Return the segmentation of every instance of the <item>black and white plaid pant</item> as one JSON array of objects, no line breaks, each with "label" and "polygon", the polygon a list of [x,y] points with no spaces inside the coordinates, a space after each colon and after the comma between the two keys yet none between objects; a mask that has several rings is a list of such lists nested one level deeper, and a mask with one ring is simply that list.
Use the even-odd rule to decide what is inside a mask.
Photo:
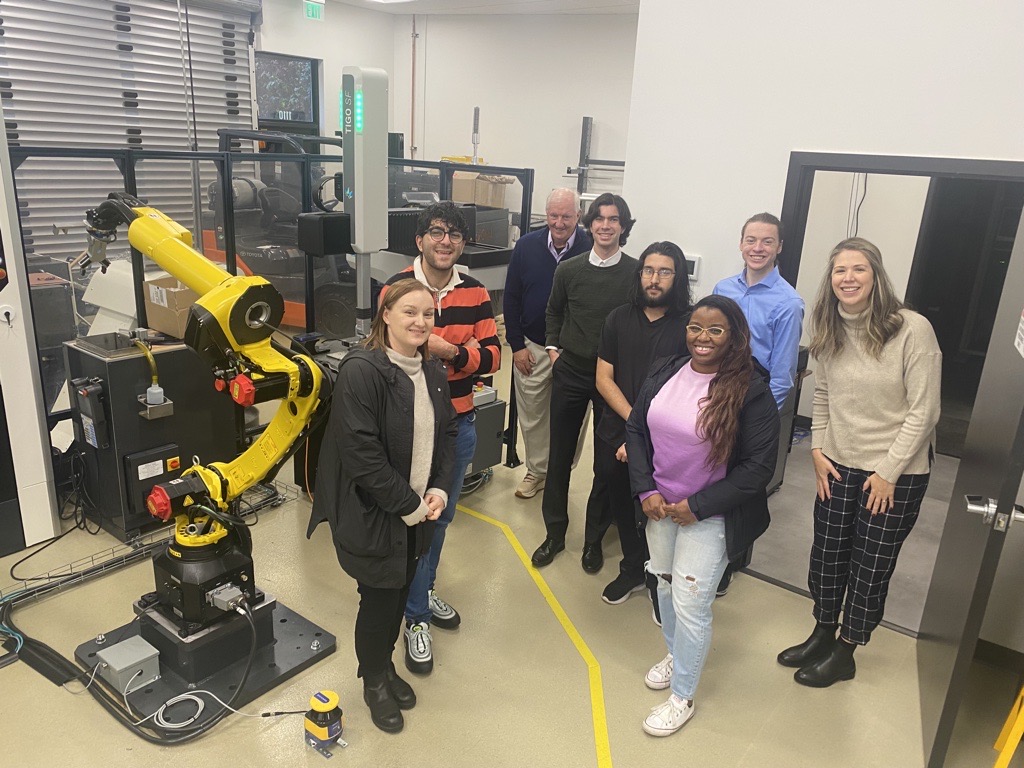
[{"label": "black and white plaid pant", "polygon": [[849,642],[862,645],[867,643],[872,632],[882,620],[889,584],[901,546],[915,524],[929,481],[929,474],[900,476],[895,488],[893,507],[873,517],[866,506],[869,494],[861,489],[872,472],[843,466],[833,462],[842,479],[829,478],[831,498],[823,501],[816,498],[814,510],[814,542],[811,550],[808,583],[814,603],[814,617],[819,623],[838,624],[842,615],[840,636]]}]

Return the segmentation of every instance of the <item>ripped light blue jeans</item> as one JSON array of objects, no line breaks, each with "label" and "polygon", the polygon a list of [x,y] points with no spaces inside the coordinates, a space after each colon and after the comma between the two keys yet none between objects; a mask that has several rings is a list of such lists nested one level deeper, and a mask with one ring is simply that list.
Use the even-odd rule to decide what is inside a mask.
[{"label": "ripped light blue jeans", "polygon": [[[712,608],[717,586],[728,563],[726,547],[724,517],[713,517],[683,527],[668,518],[657,521],[648,520],[646,530],[650,554],[647,570],[657,577],[659,606],[662,620],[662,629],[668,650],[673,656],[672,692],[683,699],[692,700],[711,644],[712,632]],[[664,574],[671,574],[671,583],[664,578]]]}]

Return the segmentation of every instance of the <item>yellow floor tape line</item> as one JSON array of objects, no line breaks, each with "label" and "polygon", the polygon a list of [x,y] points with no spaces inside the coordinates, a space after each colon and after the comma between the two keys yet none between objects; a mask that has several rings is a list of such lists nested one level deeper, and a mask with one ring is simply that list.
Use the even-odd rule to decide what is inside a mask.
[{"label": "yellow floor tape line", "polygon": [[531,559],[512,530],[507,524],[464,506],[458,504],[456,509],[498,528],[502,531],[533,580],[566,633],[587,665],[588,669],[596,754],[599,768],[613,768],[607,728],[606,714],[600,665],[537,569],[532,566]]}]

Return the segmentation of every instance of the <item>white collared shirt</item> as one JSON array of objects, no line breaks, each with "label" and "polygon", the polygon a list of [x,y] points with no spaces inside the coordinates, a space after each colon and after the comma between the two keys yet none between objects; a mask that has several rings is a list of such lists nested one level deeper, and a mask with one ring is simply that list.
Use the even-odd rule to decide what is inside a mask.
[{"label": "white collared shirt", "polygon": [[611,256],[605,259],[601,259],[593,249],[589,255],[589,263],[594,266],[604,268],[613,266],[619,263],[623,252],[619,249]]},{"label": "white collared shirt", "polygon": [[452,290],[462,282],[462,277],[458,269],[453,266],[452,275],[448,283],[444,286],[436,290],[428,281],[422,267],[422,254],[414,258],[413,267],[414,277],[429,288],[435,299],[435,308],[439,315],[441,311],[441,303],[445,295]]}]

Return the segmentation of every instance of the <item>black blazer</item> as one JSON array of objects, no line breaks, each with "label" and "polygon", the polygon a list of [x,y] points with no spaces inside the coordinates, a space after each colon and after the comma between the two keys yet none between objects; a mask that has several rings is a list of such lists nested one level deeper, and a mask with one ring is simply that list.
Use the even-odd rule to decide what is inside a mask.
[{"label": "black blazer", "polygon": [[[434,524],[429,521],[415,525],[410,532],[401,517],[415,511],[421,500],[409,485],[412,464],[414,387],[411,380],[380,350],[353,349],[342,360],[335,385],[332,408],[319,457],[316,494],[306,537],[322,522],[328,522],[342,569],[358,581],[377,588],[401,588],[406,582],[407,546],[413,546],[418,556],[426,552],[432,539]],[[446,371],[436,359],[425,363],[423,369],[434,412],[434,445],[428,488],[450,489],[454,467],[454,446],[459,424],[449,394]]]},{"label": "black blazer", "polygon": [[[773,475],[777,458],[780,424],[777,406],[767,382],[767,373],[755,363],[755,369],[740,414],[739,432],[733,453],[728,462],[726,476],[688,498],[690,509],[699,520],[721,514],[725,519],[727,551],[730,561],[740,557],[767,528],[770,522],[767,500],[766,487]],[[631,488],[635,496],[656,489],[653,477],[653,447],[647,427],[647,414],[652,400],[666,382],[690,360],[689,354],[655,360],[648,378],[642,387],[626,425],[626,440]]]}]

